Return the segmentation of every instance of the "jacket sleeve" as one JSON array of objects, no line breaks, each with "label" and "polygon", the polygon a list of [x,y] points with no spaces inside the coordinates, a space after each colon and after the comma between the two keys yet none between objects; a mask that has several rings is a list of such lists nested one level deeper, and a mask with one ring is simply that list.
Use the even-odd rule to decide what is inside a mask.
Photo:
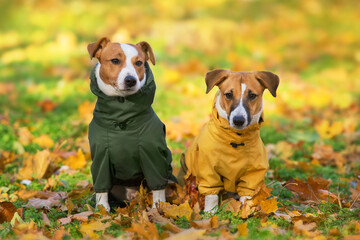
[{"label": "jacket sleeve", "polygon": [[200,148],[197,149],[198,153],[199,154],[194,154],[198,156],[196,162],[198,165],[196,168],[200,171],[197,171],[197,177],[199,192],[204,195],[216,194],[220,194],[218,193],[225,188],[224,187],[221,177],[216,171],[216,164],[211,162],[211,157],[210,159],[208,153],[210,152]]},{"label": "jacket sleeve", "polygon": [[237,193],[241,196],[253,196],[256,190],[264,181],[265,176],[268,168],[268,158],[265,147],[260,147],[258,151],[251,154],[249,162],[246,173],[240,179],[236,187]]}]

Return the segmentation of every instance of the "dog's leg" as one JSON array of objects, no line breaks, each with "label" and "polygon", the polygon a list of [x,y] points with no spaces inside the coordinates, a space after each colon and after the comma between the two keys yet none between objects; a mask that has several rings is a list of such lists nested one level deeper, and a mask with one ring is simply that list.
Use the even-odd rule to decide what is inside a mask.
[{"label": "dog's leg", "polygon": [[207,212],[214,213],[216,209],[216,208],[218,205],[218,195],[214,195],[210,194],[212,195],[206,195],[205,198],[205,204],[204,211]]},{"label": "dog's leg", "polygon": [[164,202],[166,201],[165,196],[165,189],[161,189],[163,190],[154,190],[152,191],[153,195],[153,204],[152,208],[156,208],[156,204],[160,202]]},{"label": "dog's leg", "polygon": [[247,196],[242,196],[241,198],[240,196],[240,201],[243,205],[244,204],[245,200],[248,200],[252,198],[253,197]]},{"label": "dog's leg", "polygon": [[106,192],[104,193],[96,193],[96,206],[101,205],[109,212],[110,212],[110,206],[108,202],[108,193]]}]

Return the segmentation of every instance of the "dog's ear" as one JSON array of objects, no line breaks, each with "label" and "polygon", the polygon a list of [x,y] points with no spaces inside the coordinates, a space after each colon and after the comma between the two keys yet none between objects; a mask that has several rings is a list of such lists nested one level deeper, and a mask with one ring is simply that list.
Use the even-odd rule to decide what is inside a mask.
[{"label": "dog's ear", "polygon": [[278,87],[279,83],[279,77],[275,74],[271,72],[265,71],[255,71],[255,76],[256,78],[265,89],[266,87],[275,98],[276,96],[276,91]]},{"label": "dog's ear", "polygon": [[226,79],[227,79],[230,73],[230,70],[218,69],[214,70],[213,70],[206,73],[205,80],[207,86],[206,93],[206,94],[216,85],[218,85]]},{"label": "dog's ear", "polygon": [[136,46],[139,46],[141,50],[145,53],[146,57],[146,61],[150,60],[153,65],[155,65],[155,57],[152,49],[150,45],[150,44],[145,41],[144,41],[137,43]]},{"label": "dog's ear", "polygon": [[106,37],[103,37],[96,42],[89,44],[87,47],[88,52],[89,52],[90,58],[91,60],[94,56],[95,57],[99,59],[99,58],[101,54],[102,49],[104,49],[107,44],[110,43],[110,39]]}]

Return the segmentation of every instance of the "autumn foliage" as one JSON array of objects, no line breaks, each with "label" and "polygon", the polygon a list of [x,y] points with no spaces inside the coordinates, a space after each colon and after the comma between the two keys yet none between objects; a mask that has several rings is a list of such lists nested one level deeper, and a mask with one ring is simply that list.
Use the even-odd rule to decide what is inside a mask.
[{"label": "autumn foliage", "polygon": [[[1,2],[0,26],[0,238],[7,239],[168,239],[314,239],[360,239],[360,234],[360,76],[360,41],[358,1],[275,1],[178,0],[172,1],[54,1],[20,1]],[[113,41],[134,43],[145,40],[151,44],[157,60],[152,68],[157,86],[154,109],[166,125],[168,144],[172,151],[174,174],[178,173],[180,155],[191,143],[209,117],[215,91],[205,94],[204,76],[207,71],[218,68],[240,71],[268,70],[277,74],[281,79],[276,99],[264,92],[264,124],[261,130],[261,136],[269,154],[270,167],[265,180],[252,199],[241,203],[236,195],[226,192],[220,197],[221,203],[214,215],[202,212],[204,198],[197,191],[194,179],[189,179],[185,187],[170,183],[166,190],[167,203],[159,203],[156,209],[151,209],[152,194],[144,186],[131,202],[113,204],[113,211],[108,213],[101,207],[94,209],[94,196],[90,170],[91,160],[87,134],[96,99],[89,90],[89,74],[96,61],[89,59],[85,46],[106,35]]]}]

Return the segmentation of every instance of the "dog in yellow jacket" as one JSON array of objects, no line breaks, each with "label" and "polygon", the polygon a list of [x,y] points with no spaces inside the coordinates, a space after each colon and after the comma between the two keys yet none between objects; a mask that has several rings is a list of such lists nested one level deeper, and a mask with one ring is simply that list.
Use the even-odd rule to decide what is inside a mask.
[{"label": "dog in yellow jacket", "polygon": [[251,199],[257,187],[263,184],[265,175],[268,168],[268,156],[259,132],[263,118],[263,101],[262,96],[265,89],[269,90],[272,95],[276,98],[276,91],[279,84],[279,77],[273,73],[265,71],[247,72],[234,72],[229,70],[217,69],[207,73],[205,79],[207,87],[206,94],[215,86],[219,86],[219,90],[215,97],[211,119],[203,128],[187,151],[182,155],[181,162],[182,167],[179,176],[186,180],[191,176],[195,176],[200,194],[205,195],[205,204],[204,211],[213,212],[218,205],[218,194],[223,191],[236,193],[240,196],[240,200],[244,203],[245,199]]}]

